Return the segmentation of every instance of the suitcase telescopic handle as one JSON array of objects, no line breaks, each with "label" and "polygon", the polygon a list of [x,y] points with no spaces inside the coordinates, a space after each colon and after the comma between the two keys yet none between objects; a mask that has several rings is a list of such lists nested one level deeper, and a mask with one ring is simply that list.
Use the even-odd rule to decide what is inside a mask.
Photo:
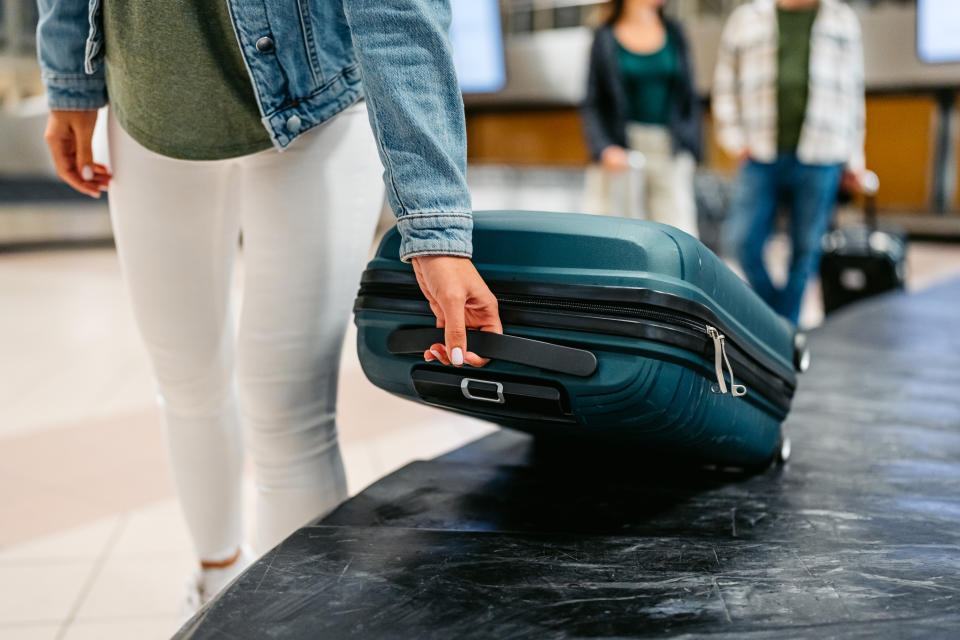
[{"label": "suitcase telescopic handle", "polygon": [[865,200],[864,212],[867,225],[869,229],[873,230],[877,228],[876,198],[880,185],[880,181],[878,176],[874,171],[865,170],[862,175],[861,180],[861,191]]},{"label": "suitcase telescopic handle", "polygon": [[[521,337],[472,330],[467,332],[468,349],[481,357],[524,365],[545,370],[582,377],[589,377],[597,370],[597,357],[589,351]],[[388,337],[387,344],[388,351],[393,354],[421,354],[436,343],[444,343],[444,330],[437,328],[406,328],[394,330]]]}]

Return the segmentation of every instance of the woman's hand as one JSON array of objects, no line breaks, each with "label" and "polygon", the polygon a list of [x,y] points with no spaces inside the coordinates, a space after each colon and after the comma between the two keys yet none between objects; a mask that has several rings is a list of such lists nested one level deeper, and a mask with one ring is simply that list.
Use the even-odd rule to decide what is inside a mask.
[{"label": "woman's hand", "polygon": [[615,173],[623,171],[627,169],[629,164],[627,151],[623,147],[612,145],[607,147],[602,151],[600,159],[602,165],[605,171]]},{"label": "woman's hand", "polygon": [[856,170],[846,167],[843,172],[841,180],[841,189],[852,194],[856,193],[868,196],[875,196],[880,186],[879,179],[876,173],[865,169]]},{"label": "woman's hand", "polygon": [[434,344],[423,355],[427,361],[438,360],[447,365],[461,366],[467,364],[477,367],[485,365],[489,361],[467,350],[466,328],[502,333],[502,327],[499,317],[497,300],[484,282],[469,258],[449,256],[422,256],[411,259],[417,280],[437,319],[437,327],[445,329],[445,344]]},{"label": "woman's hand", "polygon": [[85,111],[65,111],[53,110],[49,117],[44,137],[50,150],[58,176],[76,190],[99,199],[101,191],[107,190],[112,175],[104,165],[94,163],[92,153],[92,137],[98,114],[97,110]]}]

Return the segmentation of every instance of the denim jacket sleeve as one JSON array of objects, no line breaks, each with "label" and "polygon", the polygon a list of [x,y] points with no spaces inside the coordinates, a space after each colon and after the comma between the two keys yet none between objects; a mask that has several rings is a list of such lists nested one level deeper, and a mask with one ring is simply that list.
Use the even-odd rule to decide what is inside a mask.
[{"label": "denim jacket sleeve", "polygon": [[470,257],[472,253],[472,206],[466,179],[466,137],[463,105],[448,39],[450,8],[448,0],[342,0],[359,64],[370,116],[384,167],[389,202],[398,219],[398,228],[402,237],[400,256],[405,261],[423,255],[446,255]]},{"label": "denim jacket sleeve", "polygon": [[94,110],[108,103],[102,63],[95,68],[87,66],[90,25],[89,11],[99,7],[99,3],[86,0],[38,0],[39,18],[37,29],[37,50],[49,108],[60,110]]}]

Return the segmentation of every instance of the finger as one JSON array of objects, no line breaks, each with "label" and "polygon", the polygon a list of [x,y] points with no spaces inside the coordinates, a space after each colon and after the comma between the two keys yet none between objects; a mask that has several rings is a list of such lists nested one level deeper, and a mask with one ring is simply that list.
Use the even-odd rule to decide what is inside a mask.
[{"label": "finger", "polygon": [[427,300],[431,310],[434,314],[437,320],[437,327],[442,329],[444,320],[442,308],[439,303],[430,292],[427,286],[418,262],[415,260],[412,262],[416,279],[422,293]]},{"label": "finger", "polygon": [[467,351],[464,357],[465,364],[475,367],[482,367],[489,363],[491,360],[482,357],[473,352]]},{"label": "finger", "polygon": [[[502,325],[496,307],[496,298],[491,295],[492,303],[487,302],[483,310],[474,314],[473,317],[480,318],[476,323],[481,331],[491,332],[499,334],[503,333]],[[469,350],[465,355],[464,362],[475,367],[482,367],[489,363],[490,359],[483,357]]]},{"label": "finger", "polygon": [[63,131],[60,137],[55,140],[51,146],[55,166],[59,176],[73,188],[92,197],[99,197],[99,189],[92,185],[87,185],[80,175],[75,163],[76,155],[76,141],[72,129]]},{"label": "finger", "polygon": [[436,303],[436,301],[430,292],[422,272],[422,270],[418,262],[415,259],[412,263],[414,269],[415,277],[422,293],[427,300],[432,304]]},{"label": "finger", "polygon": [[95,197],[99,197],[99,189],[86,185],[76,170],[74,162],[75,157],[72,140],[60,138],[50,143],[52,159],[58,176],[77,191]]},{"label": "finger", "polygon": [[419,264],[418,264],[417,260],[412,260],[411,264],[412,264],[416,279],[419,286],[424,295],[429,298],[429,295],[426,287],[424,281]]},{"label": "finger", "polygon": [[439,343],[434,343],[428,351],[436,360],[446,365],[450,365],[451,362],[444,345]]},{"label": "finger", "polygon": [[113,177],[113,175],[106,168],[102,168],[98,165],[94,165],[94,177],[92,182],[103,185],[109,185]]},{"label": "finger", "polygon": [[87,185],[94,187],[101,186],[109,186],[112,176],[100,174],[95,173],[93,179],[85,181]]},{"label": "finger", "polygon": [[483,298],[476,311],[475,314],[479,321],[480,330],[502,334],[503,332],[501,320],[499,315],[498,302],[497,298],[489,291]]},{"label": "finger", "polygon": [[442,308],[436,303],[431,303],[430,307],[436,318],[436,328],[443,328],[445,325],[445,317]]},{"label": "finger", "polygon": [[95,174],[92,149],[93,126],[82,123],[75,123],[72,128],[75,138],[76,153],[75,164],[81,177],[85,182],[89,182],[93,181]]},{"label": "finger", "polygon": [[465,319],[465,299],[457,296],[451,296],[442,304],[445,321],[445,340],[446,352],[449,356],[451,363],[455,366],[461,366],[464,362],[464,355],[467,351]]}]

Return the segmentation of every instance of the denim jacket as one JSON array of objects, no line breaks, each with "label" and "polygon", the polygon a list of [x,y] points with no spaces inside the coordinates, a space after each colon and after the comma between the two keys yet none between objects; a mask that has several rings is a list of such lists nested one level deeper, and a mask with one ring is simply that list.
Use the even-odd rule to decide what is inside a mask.
[{"label": "denim jacket", "polygon": [[[448,0],[219,0],[228,2],[232,22],[254,89],[264,124],[279,151],[300,134],[323,123],[364,96],[379,149],[389,201],[402,236],[401,256],[405,261],[420,255],[471,256],[472,217],[470,196],[466,183],[466,139],[463,107],[448,39],[450,9]],[[38,53],[49,107],[62,110],[94,110],[107,103],[103,58],[102,5],[100,0],[39,0],[40,18],[37,30]]]}]

